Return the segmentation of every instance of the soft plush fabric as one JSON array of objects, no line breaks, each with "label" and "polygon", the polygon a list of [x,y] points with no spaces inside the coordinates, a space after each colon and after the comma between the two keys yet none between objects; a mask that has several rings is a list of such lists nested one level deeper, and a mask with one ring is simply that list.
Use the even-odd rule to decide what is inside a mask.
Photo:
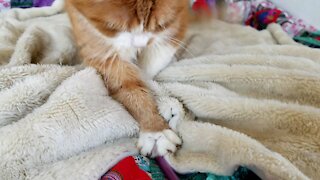
[{"label": "soft plush fabric", "polygon": [[[230,175],[240,166],[249,168],[263,179],[317,179],[320,175],[320,108],[320,51],[299,45],[290,38],[276,25],[269,26],[267,30],[259,32],[251,28],[215,21],[204,25],[195,25],[190,29],[186,43],[177,56],[178,61],[162,71],[149,85],[153,89],[161,114],[168,119],[172,117],[169,123],[183,139],[183,146],[175,153],[165,157],[178,173],[206,172],[221,175]],[[110,97],[99,74],[93,69],[79,66],[67,16],[59,13],[62,6],[58,0],[52,7],[11,11],[6,14],[2,14],[0,30],[0,105],[0,179],[98,179],[124,157],[137,154],[136,141],[138,125],[124,108]]]}]

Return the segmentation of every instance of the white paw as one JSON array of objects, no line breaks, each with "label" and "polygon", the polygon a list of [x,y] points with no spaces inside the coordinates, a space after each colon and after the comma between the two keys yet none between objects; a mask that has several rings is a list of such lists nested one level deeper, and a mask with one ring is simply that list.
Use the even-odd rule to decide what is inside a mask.
[{"label": "white paw", "polygon": [[181,145],[182,141],[181,140],[176,134],[176,133],[169,129],[167,129],[160,132],[141,132],[140,135],[138,142],[138,148],[140,149],[140,153],[145,156],[155,157],[160,156],[164,156],[168,154],[169,153],[174,153],[177,149],[177,145]]},{"label": "white paw", "polygon": [[183,109],[180,102],[177,100],[173,98],[163,98],[159,100],[158,106],[159,112],[168,123],[171,129],[172,129],[175,131],[177,130],[177,126],[180,120],[183,116]]}]

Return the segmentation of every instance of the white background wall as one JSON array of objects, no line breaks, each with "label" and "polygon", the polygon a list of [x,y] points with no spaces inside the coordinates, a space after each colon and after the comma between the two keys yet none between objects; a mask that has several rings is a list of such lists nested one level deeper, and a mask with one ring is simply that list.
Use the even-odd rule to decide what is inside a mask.
[{"label": "white background wall", "polygon": [[293,16],[298,17],[304,20],[308,23],[314,26],[318,29],[320,30],[320,0],[270,0],[274,3],[280,8],[282,8],[292,14]]}]

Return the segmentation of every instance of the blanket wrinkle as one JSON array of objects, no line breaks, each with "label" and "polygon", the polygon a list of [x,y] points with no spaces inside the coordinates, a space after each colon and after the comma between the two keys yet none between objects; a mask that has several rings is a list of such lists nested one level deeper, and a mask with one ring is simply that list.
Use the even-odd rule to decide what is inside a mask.
[{"label": "blanket wrinkle", "polygon": [[194,81],[213,81],[241,94],[258,98],[261,97],[266,98],[279,99],[293,103],[297,101],[302,104],[311,105],[319,107],[320,100],[318,95],[320,92],[320,76],[315,73],[298,70],[290,70],[282,69],[266,66],[238,65],[209,64],[190,64],[189,65],[171,66],[161,72],[157,78],[160,81],[181,81],[185,82]]},{"label": "blanket wrinkle", "polygon": [[286,44],[289,45],[293,45],[302,46],[302,45],[296,42],[289,36],[287,36],[287,33],[282,29],[281,25],[274,23],[275,24],[270,24],[267,28],[268,30],[276,41],[277,41],[277,44],[282,44],[282,45]]},{"label": "blanket wrinkle", "polygon": [[[271,25],[265,30],[259,32],[252,28],[218,21],[214,21],[206,24],[193,24],[189,29],[185,45],[187,50],[177,53],[177,61],[159,73],[155,80],[147,82],[154,94],[160,114],[169,120],[169,125],[183,138],[183,146],[174,154],[170,154],[165,157],[178,173],[199,172],[207,172],[222,175],[230,175],[240,166],[248,167],[263,179],[317,179],[320,175],[320,95],[320,51],[297,44],[276,25]],[[124,157],[139,153],[135,145],[139,129],[138,124],[123,106],[109,97],[101,77],[93,68],[83,68],[80,64],[68,17],[62,10],[63,1],[58,0],[52,7],[25,9],[15,9],[0,15],[0,179],[8,180],[15,179],[97,179]]]},{"label": "blanket wrinkle", "polygon": [[[237,164],[248,167],[255,171],[258,175],[264,179],[281,179],[286,176],[286,179],[295,179],[298,175],[302,179],[303,175],[297,170],[295,175],[288,173],[288,168],[297,169],[293,165],[289,166],[286,164],[287,160],[280,155],[274,152],[271,153],[260,144],[255,142],[255,140],[250,138],[247,136],[231,130],[211,124],[203,123],[198,123],[190,121],[184,121],[180,126],[181,129],[185,128],[194,127],[187,132],[185,131],[181,134],[184,140],[183,148],[177,153],[176,157],[168,160],[181,172],[198,171],[193,167],[199,167],[200,165],[203,172],[210,171],[210,169],[215,169],[220,174],[229,174],[237,168]],[[261,169],[269,169],[271,174],[264,174],[264,170]],[[199,157],[202,161],[207,163],[197,165]],[[238,156],[234,159],[236,153],[240,153],[244,156]],[[284,161],[274,161],[275,157],[277,159],[281,159]],[[234,144],[234,148],[230,149],[230,144]],[[194,142],[198,142],[198,146],[194,146]],[[206,134],[211,134],[211,137],[206,136]],[[222,156],[216,156],[213,154],[219,154]],[[221,164],[225,164],[223,168],[221,168]],[[196,136],[193,134],[201,135],[203,136]],[[206,141],[202,141],[204,137]],[[228,133],[228,136],[223,135]],[[182,164],[186,164],[183,167]]]},{"label": "blanket wrinkle", "polygon": [[[208,118],[216,124],[224,125],[233,129],[241,130],[249,134],[254,135],[257,137],[262,136],[271,132],[275,136],[283,134],[283,130],[288,131],[287,134],[298,135],[302,137],[305,136],[308,140],[310,135],[316,140],[319,136],[318,129],[319,125],[318,118],[320,115],[316,108],[312,109],[311,108],[298,105],[293,105],[289,106],[286,104],[280,102],[267,100],[262,101],[251,98],[246,98],[228,93],[227,89],[223,97],[219,97],[224,93],[219,93],[210,92],[206,90],[186,85],[176,83],[165,86],[169,89],[173,96],[177,97],[191,110],[201,118]],[[301,123],[299,119],[304,119],[306,123]],[[297,130],[295,124],[301,125]],[[248,126],[247,123],[251,123],[252,126]],[[196,94],[196,96],[194,92],[200,92]]]},{"label": "blanket wrinkle", "polygon": [[65,79],[75,72],[75,70],[66,71],[64,68],[58,69],[55,68],[39,74],[33,76],[31,75],[27,78],[14,84],[13,86],[1,91],[0,92],[0,100],[3,104],[0,108],[0,117],[4,117],[0,121],[0,127],[4,126],[21,119],[26,115],[33,111],[35,108],[40,106],[52,93],[59,84]]},{"label": "blanket wrinkle", "polygon": [[[186,59],[178,64],[179,65],[189,65],[200,64],[204,65],[219,64],[223,64],[231,66],[232,65],[243,65],[264,66],[275,67],[277,68],[291,70],[289,69],[295,70],[299,70],[312,72],[316,73],[319,72],[320,68],[319,64],[313,61],[306,58],[300,57],[295,57],[278,55],[278,56],[273,55],[249,54],[242,55],[244,59],[239,59],[239,54],[219,55],[211,54],[211,55],[196,57],[198,58]],[[172,66],[178,66],[176,64],[172,64]]]}]

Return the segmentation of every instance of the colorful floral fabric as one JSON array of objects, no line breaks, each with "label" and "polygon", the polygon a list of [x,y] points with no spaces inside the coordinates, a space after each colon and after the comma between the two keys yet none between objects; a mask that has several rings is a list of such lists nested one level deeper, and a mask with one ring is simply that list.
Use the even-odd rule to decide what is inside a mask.
[{"label": "colorful floral fabric", "polygon": [[121,161],[104,175],[101,178],[101,180],[137,180],[135,179],[144,180],[166,180],[165,176],[160,168],[154,159],[149,159],[143,156],[139,155],[137,156],[130,156],[126,158]]},{"label": "colorful floral fabric", "polygon": [[283,10],[276,7],[273,3],[268,0],[226,0],[228,6],[225,20],[229,22],[236,23],[241,23],[255,28],[259,30],[266,29],[269,24],[274,23],[281,25],[282,29],[291,37],[296,41],[307,46],[315,48],[320,48],[320,39],[318,35],[319,33],[315,27],[306,23],[301,19],[294,17],[287,12]]},{"label": "colorful floral fabric", "polygon": [[101,180],[138,180],[136,179],[143,180],[151,180],[151,178],[146,172],[139,168],[139,167],[136,163],[134,158],[131,156],[122,160],[116,165],[112,168],[106,174],[101,177]]},{"label": "colorful floral fabric", "polygon": [[221,176],[209,173],[200,173],[180,174],[176,173],[165,160],[164,158],[160,157],[154,159],[150,159],[144,156],[139,155],[135,156],[130,156],[126,158],[121,161],[111,169],[104,175],[101,178],[101,180],[132,180],[136,179],[143,180],[150,180],[148,179],[157,180],[168,180],[166,179],[175,180],[248,180],[246,179],[255,180],[261,180],[258,176],[248,169],[243,167],[238,168],[238,170],[231,176]]},{"label": "colorful floral fabric", "polygon": [[300,43],[313,48],[320,48],[320,31],[312,32],[304,31],[303,30],[300,34],[294,37],[294,40]]},{"label": "colorful floral fabric", "polygon": [[11,5],[10,7],[10,0],[0,0],[0,12],[3,11],[10,9]]},{"label": "colorful floral fabric", "polygon": [[54,1],[55,0],[0,0],[0,12],[3,11],[9,10],[11,8],[25,8],[36,7],[51,6]]},{"label": "colorful floral fabric", "polygon": [[144,156],[139,155],[132,158],[134,158],[136,163],[140,168],[141,169],[146,172],[149,176],[150,177],[154,180],[164,180],[166,179],[164,174],[161,169],[157,163],[154,159],[150,159]]},{"label": "colorful floral fabric", "polygon": [[11,0],[11,7],[14,8],[28,8],[33,7],[33,0]]},{"label": "colorful floral fabric", "polygon": [[230,22],[237,23],[242,23],[256,28],[260,30],[266,28],[267,25],[271,23],[277,23],[281,25],[284,31],[288,33],[292,37],[299,35],[303,31],[314,32],[318,30],[314,27],[306,23],[302,20],[294,17],[284,10],[278,8],[271,2],[267,0],[227,0],[228,7],[227,10],[227,15],[226,20]]},{"label": "colorful floral fabric", "polygon": [[232,175],[234,176],[221,176],[213,174],[207,173],[195,173],[184,175],[180,175],[180,180],[260,180],[260,178],[251,171],[249,169],[242,167],[241,167]]},{"label": "colorful floral fabric", "polygon": [[192,7],[193,11],[197,12],[201,11],[199,12],[204,12],[208,14],[211,14],[211,11],[213,7],[214,7],[216,2],[214,1],[216,0],[194,0],[190,3],[192,3]]}]

